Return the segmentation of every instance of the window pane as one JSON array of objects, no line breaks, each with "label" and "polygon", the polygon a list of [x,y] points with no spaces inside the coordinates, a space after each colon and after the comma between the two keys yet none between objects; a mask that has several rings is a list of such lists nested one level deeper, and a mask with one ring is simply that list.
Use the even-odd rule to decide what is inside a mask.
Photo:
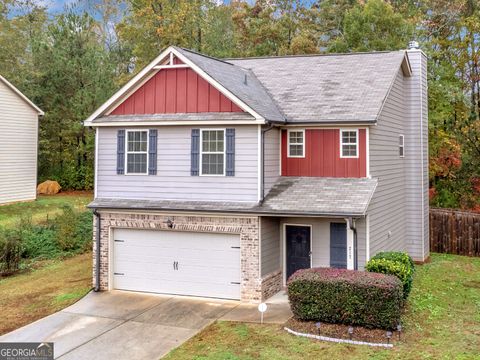
[{"label": "window pane", "polygon": [[217,175],[223,175],[224,169],[224,155],[222,154],[204,154],[202,158],[202,174]]},{"label": "window pane", "polygon": [[303,132],[299,131],[294,131],[289,133],[289,139],[290,143],[303,143]]},{"label": "window pane", "polygon": [[143,151],[147,151],[147,138],[148,136],[147,131],[136,131],[134,132],[128,132],[128,140],[127,151],[136,151],[134,152]]},{"label": "window pane", "polygon": [[356,145],[342,145],[343,152],[343,156],[357,156],[356,151]]},{"label": "window pane", "polygon": [[303,156],[303,145],[290,145],[290,156]]},{"label": "window pane", "polygon": [[135,154],[127,154],[127,173],[139,173],[143,174],[146,173],[147,169],[147,154],[137,154],[133,153]]}]

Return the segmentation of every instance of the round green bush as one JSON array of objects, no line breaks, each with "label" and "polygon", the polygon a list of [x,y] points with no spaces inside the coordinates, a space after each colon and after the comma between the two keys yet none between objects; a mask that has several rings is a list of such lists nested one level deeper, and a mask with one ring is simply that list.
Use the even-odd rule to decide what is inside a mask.
[{"label": "round green bush", "polygon": [[405,300],[411,292],[413,282],[413,276],[415,269],[413,260],[409,255],[403,252],[380,252],[370,259],[366,266],[366,271],[387,274],[396,276],[403,284],[403,296]]}]

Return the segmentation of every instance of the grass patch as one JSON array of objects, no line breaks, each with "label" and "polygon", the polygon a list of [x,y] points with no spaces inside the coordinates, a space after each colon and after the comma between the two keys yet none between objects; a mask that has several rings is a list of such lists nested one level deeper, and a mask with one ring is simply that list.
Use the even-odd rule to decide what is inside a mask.
[{"label": "grass patch", "polygon": [[248,324],[217,322],[206,329],[179,348],[171,352],[166,359],[291,359],[329,358],[334,359],[459,359],[479,359],[480,329],[480,258],[472,258],[442,254],[432,254],[432,262],[418,267],[406,311],[402,319],[405,331],[403,338],[393,350],[377,349],[368,347],[320,342],[293,336],[284,332],[280,326],[272,325]]},{"label": "grass patch", "polygon": [[8,227],[15,226],[22,216],[31,216],[33,221],[37,223],[45,222],[48,219],[56,216],[62,212],[61,208],[65,205],[70,205],[79,210],[84,210],[86,205],[93,200],[93,194],[90,192],[67,192],[54,195],[39,195],[35,201],[27,202],[23,202],[0,206],[0,227]]},{"label": "grass patch", "polygon": [[0,302],[1,306],[0,329],[0,335],[8,332],[58,311],[75,302],[86,294],[91,288],[91,278],[92,270],[91,251],[71,258],[51,260],[39,262],[31,269],[10,277],[0,278]]}]

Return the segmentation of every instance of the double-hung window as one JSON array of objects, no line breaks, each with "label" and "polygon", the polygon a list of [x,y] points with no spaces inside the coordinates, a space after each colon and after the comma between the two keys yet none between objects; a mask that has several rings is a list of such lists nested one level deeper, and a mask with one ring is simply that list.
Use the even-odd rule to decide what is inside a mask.
[{"label": "double-hung window", "polygon": [[288,130],[288,157],[297,157],[301,158],[305,157],[305,130]]},{"label": "double-hung window", "polygon": [[126,174],[148,174],[148,130],[127,130],[126,143]]},{"label": "double-hung window", "polygon": [[352,129],[354,130],[347,129],[349,130],[340,130],[340,158],[358,158],[358,129]]},{"label": "double-hung window", "polygon": [[201,129],[201,175],[225,175],[225,130]]}]

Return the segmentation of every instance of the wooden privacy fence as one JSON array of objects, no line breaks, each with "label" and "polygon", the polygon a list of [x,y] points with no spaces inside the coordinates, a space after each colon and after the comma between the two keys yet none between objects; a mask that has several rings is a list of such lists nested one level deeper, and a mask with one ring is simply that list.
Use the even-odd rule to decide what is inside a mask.
[{"label": "wooden privacy fence", "polygon": [[480,214],[476,213],[466,212],[454,210],[432,208],[430,211],[430,251],[434,252],[454,254],[470,256],[480,256]]}]

